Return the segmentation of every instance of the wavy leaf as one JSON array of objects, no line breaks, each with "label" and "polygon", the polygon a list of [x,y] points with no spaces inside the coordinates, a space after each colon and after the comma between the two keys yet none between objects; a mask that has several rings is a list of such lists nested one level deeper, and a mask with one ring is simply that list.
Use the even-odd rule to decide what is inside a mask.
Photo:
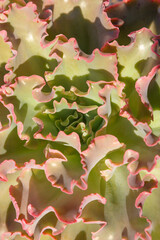
[{"label": "wavy leaf", "polygon": [[104,8],[107,2],[103,2],[99,0],[92,0],[94,1],[89,0],[85,1],[84,0],[76,1],[72,1],[74,0],[68,1],[64,0],[62,9],[61,4],[58,0],[54,1],[53,22],[53,26],[49,30],[49,38],[53,40],[57,34],[63,34],[69,38],[76,38],[81,49],[86,53],[91,53],[95,48],[99,48],[99,49],[103,46],[106,41],[110,41],[118,37],[118,29],[114,26],[112,24],[110,20],[104,12]]},{"label": "wavy leaf", "polygon": [[[18,8],[16,4],[12,4],[9,9],[4,13],[7,15],[6,24],[6,30],[11,29],[13,35],[12,40],[14,47],[17,52],[16,56],[11,60],[7,66],[13,70],[6,77],[7,81],[11,81],[15,76],[29,76],[33,74],[37,74],[43,76],[45,71],[48,69],[52,70],[57,66],[57,61],[49,56],[51,49],[51,44],[44,46],[42,39],[46,36],[46,23],[38,18],[36,11],[36,6],[30,2],[26,6]],[[21,24],[18,24],[20,20]]]},{"label": "wavy leaf", "polygon": [[4,86],[2,95],[2,99],[5,105],[12,113],[15,122],[17,123],[19,130],[22,139],[26,139],[30,138],[30,135],[32,131],[36,125],[33,119],[38,111],[43,107],[43,102],[48,102],[52,100],[54,93],[53,91],[46,93],[41,91],[44,86],[45,86],[45,82],[43,78],[39,77],[40,76],[32,75],[34,76],[26,77],[19,77],[16,81],[16,82],[5,88],[5,86]]},{"label": "wavy leaf", "polygon": [[95,82],[103,80],[109,82],[115,80],[117,75],[116,60],[115,54],[102,54],[98,49],[94,50],[92,54],[87,56],[80,56],[80,51],[78,46],[76,40],[72,38],[68,40],[62,36],[58,36],[57,39],[57,44],[53,47],[52,52],[52,56],[58,55],[60,59],[60,63],[53,73],[47,73],[46,76],[47,82],[50,87],[55,86],[63,86],[66,90],[70,90],[72,86],[76,87],[80,91],[86,92],[88,88],[86,81],[89,80]]}]

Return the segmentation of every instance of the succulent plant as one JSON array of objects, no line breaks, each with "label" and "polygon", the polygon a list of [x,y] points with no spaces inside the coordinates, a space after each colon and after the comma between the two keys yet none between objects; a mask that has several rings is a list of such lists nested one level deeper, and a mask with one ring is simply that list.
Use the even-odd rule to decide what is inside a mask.
[{"label": "succulent plant", "polygon": [[160,96],[160,51],[159,47],[160,37],[160,0],[125,0],[119,1],[95,0],[0,0],[0,189],[1,193],[0,204],[0,240],[138,240],[156,240],[160,239]]}]

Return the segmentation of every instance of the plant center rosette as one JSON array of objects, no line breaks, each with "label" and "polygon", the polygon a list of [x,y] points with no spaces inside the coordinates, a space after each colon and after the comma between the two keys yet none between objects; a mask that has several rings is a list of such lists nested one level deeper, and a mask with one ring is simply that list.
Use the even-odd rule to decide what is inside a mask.
[{"label": "plant center rosette", "polygon": [[0,207],[0,239],[5,240],[134,240],[156,240],[160,238],[159,176],[160,158],[160,109],[159,105],[160,95],[160,67],[159,38],[160,0],[127,0],[122,1],[94,0],[35,0],[31,1],[17,0],[1,0],[0,5],[0,188],[1,192]]}]

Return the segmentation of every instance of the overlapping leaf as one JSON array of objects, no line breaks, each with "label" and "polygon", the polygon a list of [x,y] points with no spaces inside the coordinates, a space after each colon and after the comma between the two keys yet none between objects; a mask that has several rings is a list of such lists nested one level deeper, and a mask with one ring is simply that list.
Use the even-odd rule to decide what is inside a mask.
[{"label": "overlapping leaf", "polygon": [[6,81],[10,81],[16,76],[29,76],[33,74],[38,74],[43,77],[45,71],[50,69],[53,70],[58,62],[49,56],[52,43],[45,46],[43,45],[44,43],[43,39],[46,35],[46,22],[41,21],[38,17],[38,15],[36,12],[36,6],[30,2],[25,6],[21,7],[15,4],[10,5],[9,9],[5,11],[5,16],[7,16],[6,20],[4,20],[1,26],[11,34],[9,36],[14,48],[17,52],[16,56],[9,62],[8,67],[13,70],[6,77]]},{"label": "overlapping leaf", "polygon": [[158,28],[159,16],[159,0],[129,0],[109,6],[109,1],[93,0],[69,0],[34,0],[30,1],[16,0],[1,0],[0,5],[0,182],[1,193],[0,208],[0,232],[2,240],[100,240],[141,239],[145,240],[158,239],[160,234],[159,229],[159,162],[160,155],[159,140],[160,136],[159,121],[159,65],[160,61]]},{"label": "overlapping leaf", "polygon": [[53,73],[49,71],[46,75],[46,80],[50,87],[57,86],[63,86],[66,90],[70,90],[73,86],[83,92],[86,92],[88,88],[86,81],[89,80],[95,82],[101,81],[102,80],[108,82],[113,81],[117,79],[116,70],[117,70],[116,65],[116,58],[115,54],[102,54],[98,49],[94,50],[92,54],[88,56],[80,56],[81,52],[78,45],[76,40],[72,38],[68,40],[62,36],[57,37],[57,42],[52,50],[52,57],[56,56],[60,58],[60,63]]},{"label": "overlapping leaf", "polygon": [[[53,24],[49,30],[49,39],[55,38],[55,36],[59,34],[63,34],[69,38],[73,37],[77,39],[79,45],[82,51],[86,53],[91,53],[95,48],[99,48],[99,49],[103,46],[106,41],[110,41],[118,37],[118,28],[115,27],[107,16],[104,11],[105,5],[108,5],[107,1],[102,2],[101,0],[90,0],[86,1],[82,0],[76,1],[73,0],[69,1],[63,0],[62,3],[57,0],[54,3],[53,20]],[[63,4],[63,8],[62,9],[61,4]]]}]

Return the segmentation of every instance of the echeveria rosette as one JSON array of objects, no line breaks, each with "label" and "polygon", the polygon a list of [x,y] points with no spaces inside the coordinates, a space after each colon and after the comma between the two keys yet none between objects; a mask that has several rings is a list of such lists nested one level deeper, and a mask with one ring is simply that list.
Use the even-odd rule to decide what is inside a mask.
[{"label": "echeveria rosette", "polygon": [[[37,114],[36,116],[36,120],[39,124],[41,129],[35,134],[35,138],[39,138],[54,139],[57,135],[59,131],[62,131],[67,134],[71,134],[72,132],[76,132],[79,136],[80,137],[81,145],[82,150],[87,147],[90,141],[94,138],[96,133],[104,123],[103,119],[99,117],[97,117],[97,109],[90,110],[83,112],[81,112],[76,104],[68,104],[66,100],[64,98],[59,102],[54,101],[54,111],[52,110],[47,110],[46,112]],[[98,121],[98,123],[95,122]]]},{"label": "echeveria rosette", "polygon": [[87,240],[130,239],[157,240],[159,236],[159,215],[155,211],[159,212],[158,200],[159,192],[159,160],[160,156],[159,139],[159,49],[158,23],[159,15],[159,0],[127,0],[110,6],[109,1],[93,0],[70,0],[56,1],[50,0],[33,1],[13,0],[3,0],[0,4],[0,137],[0,185],[2,193],[0,204],[0,232],[2,240]]}]

